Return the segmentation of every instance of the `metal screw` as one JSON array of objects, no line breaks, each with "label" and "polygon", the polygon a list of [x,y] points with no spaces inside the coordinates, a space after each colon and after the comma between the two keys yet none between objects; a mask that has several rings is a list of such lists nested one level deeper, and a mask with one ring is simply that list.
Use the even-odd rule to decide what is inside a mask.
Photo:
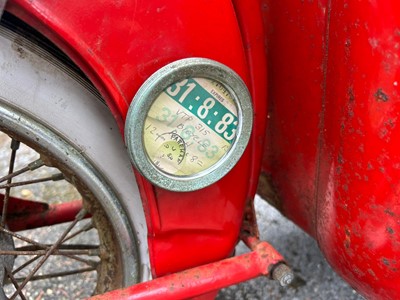
[{"label": "metal screw", "polygon": [[294,275],[293,271],[286,265],[287,264],[281,263],[272,270],[272,279],[279,281],[281,286],[283,287],[289,285],[294,279]]}]

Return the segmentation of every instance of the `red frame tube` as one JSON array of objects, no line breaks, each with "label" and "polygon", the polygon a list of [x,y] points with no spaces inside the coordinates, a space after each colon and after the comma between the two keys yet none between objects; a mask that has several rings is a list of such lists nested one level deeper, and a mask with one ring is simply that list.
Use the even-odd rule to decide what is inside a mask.
[{"label": "red frame tube", "polygon": [[66,222],[72,221],[78,213],[82,208],[82,200],[77,200],[69,202],[60,204],[55,204],[49,205],[49,208],[47,210],[35,213],[31,213],[18,216],[10,216],[7,223],[10,230],[14,231],[18,231],[59,224]]},{"label": "red frame tube", "polygon": [[92,300],[106,300],[111,299],[130,300],[139,299],[143,300],[147,299],[152,300],[185,299],[200,295],[261,276],[268,276],[272,268],[276,265],[284,261],[283,257],[269,244],[252,237],[245,238],[245,243],[252,247],[254,250],[248,253],[190,269],[177,273],[157,278],[151,281],[142,283],[123,289],[116,290],[90,298]]}]

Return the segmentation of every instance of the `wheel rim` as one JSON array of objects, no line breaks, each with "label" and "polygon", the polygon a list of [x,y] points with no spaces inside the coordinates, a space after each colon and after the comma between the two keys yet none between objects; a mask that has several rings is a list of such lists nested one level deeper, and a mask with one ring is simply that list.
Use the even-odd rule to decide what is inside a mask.
[{"label": "wheel rim", "polygon": [[[97,270],[97,283],[96,292],[101,292],[125,285],[129,274],[138,270],[126,270],[121,264],[137,267],[133,238],[127,221],[124,216],[114,193],[107,184],[85,158],[82,154],[56,134],[35,120],[25,115],[20,111],[0,102],[0,114],[1,118],[0,129],[19,141],[27,144],[41,154],[45,165],[57,168],[84,196],[84,207],[93,215],[92,219],[99,235],[100,248],[86,249],[99,254],[99,264],[90,258],[91,265],[86,263],[90,267]],[[60,246],[54,243],[44,251],[37,245],[18,249],[40,252],[37,259],[39,262],[44,259],[46,255],[53,256],[54,253],[66,252],[66,246]],[[13,292],[8,292],[7,296],[22,296],[15,288]],[[59,240],[64,235],[74,231],[64,229],[64,233],[59,235]],[[8,251],[11,247],[9,241],[3,248]],[[7,282],[13,281],[14,275],[8,276]],[[2,192],[7,195],[9,188],[3,188]],[[1,230],[10,235],[6,227]],[[2,252],[2,257],[7,257],[6,252]],[[21,283],[17,283],[17,289],[21,288]],[[86,214],[81,212],[78,219]],[[37,273],[31,275],[36,279]],[[54,252],[49,255],[50,248]],[[19,268],[14,264],[14,270]],[[38,265],[33,261],[31,265]],[[71,260],[77,261],[76,257]]]}]

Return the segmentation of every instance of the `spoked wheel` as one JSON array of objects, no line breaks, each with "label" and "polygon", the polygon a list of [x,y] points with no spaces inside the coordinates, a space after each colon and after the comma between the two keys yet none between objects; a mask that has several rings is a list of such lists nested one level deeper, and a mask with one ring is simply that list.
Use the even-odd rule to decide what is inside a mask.
[{"label": "spoked wheel", "polygon": [[[4,135],[0,135],[2,141],[2,156],[9,151],[9,163],[3,170],[0,180],[2,212],[0,224],[0,281],[3,282],[5,297],[14,299],[18,296],[23,299],[38,298],[42,295],[58,297],[68,296],[85,297],[121,286],[121,275],[118,251],[113,241],[114,235],[103,208],[97,204],[94,196],[87,187],[76,178],[71,170],[51,154],[49,150],[40,149],[40,145],[34,145],[39,152],[34,151],[22,142],[24,138],[15,135],[7,140]],[[4,149],[8,141],[10,151]],[[42,201],[35,201],[36,196]],[[58,224],[71,221],[63,225]],[[28,200],[22,198],[32,198]]]},{"label": "spoked wheel", "polygon": [[106,106],[90,91],[92,87],[87,85],[84,80],[43,50],[0,24],[0,132],[0,189],[0,299],[77,299],[149,279],[145,220],[138,191],[128,158],[116,125]]}]

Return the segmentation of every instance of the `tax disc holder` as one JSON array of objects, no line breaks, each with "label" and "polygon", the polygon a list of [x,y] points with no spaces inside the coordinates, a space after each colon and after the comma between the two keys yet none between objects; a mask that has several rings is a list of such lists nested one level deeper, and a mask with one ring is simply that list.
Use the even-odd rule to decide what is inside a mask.
[{"label": "tax disc holder", "polygon": [[250,137],[253,119],[253,113],[250,95],[246,86],[239,76],[227,66],[212,60],[201,58],[189,58],[176,61],[156,71],[141,87],[135,96],[129,108],[125,126],[125,138],[131,160],[139,172],[151,182],[159,187],[174,191],[191,191],[203,188],[219,180],[231,170],[241,157],[246,147]]}]

